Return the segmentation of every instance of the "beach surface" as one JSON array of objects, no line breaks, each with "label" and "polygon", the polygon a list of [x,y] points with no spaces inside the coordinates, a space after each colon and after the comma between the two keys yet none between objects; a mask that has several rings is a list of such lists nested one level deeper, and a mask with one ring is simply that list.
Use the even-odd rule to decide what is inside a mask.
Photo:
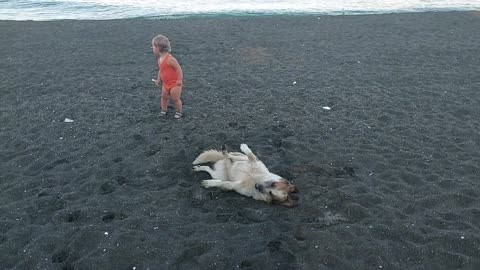
[{"label": "beach surface", "polygon": [[[24,22],[0,21],[0,204],[0,269],[126,269],[480,269],[480,12],[454,12],[352,16],[266,16],[194,18],[170,20],[139,20]],[[301,203],[295,208],[270,205],[231,192],[202,188],[199,181],[210,178],[206,173],[192,173],[190,164],[201,151],[226,144],[236,150],[245,142],[272,171],[289,179],[300,189]],[[173,106],[165,119],[159,116],[159,89],[150,81],[158,73],[150,42],[156,34],[163,34],[170,38],[174,55],[183,67],[185,118],[173,120]]]}]

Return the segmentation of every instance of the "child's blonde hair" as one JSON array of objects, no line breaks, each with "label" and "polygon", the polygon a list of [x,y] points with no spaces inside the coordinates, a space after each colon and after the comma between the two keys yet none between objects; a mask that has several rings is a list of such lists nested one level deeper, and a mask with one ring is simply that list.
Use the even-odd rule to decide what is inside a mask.
[{"label": "child's blonde hair", "polygon": [[156,46],[159,50],[159,51],[163,53],[166,52],[171,52],[171,46],[169,41],[168,38],[162,35],[157,35],[152,41],[154,46]]}]

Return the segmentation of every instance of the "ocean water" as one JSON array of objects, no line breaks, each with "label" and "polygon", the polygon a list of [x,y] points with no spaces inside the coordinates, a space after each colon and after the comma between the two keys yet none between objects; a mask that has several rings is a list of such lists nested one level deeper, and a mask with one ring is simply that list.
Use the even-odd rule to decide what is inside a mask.
[{"label": "ocean water", "polygon": [[480,10],[480,0],[0,0],[0,20],[56,20],[63,19],[98,20],[145,17],[157,18],[166,17],[170,18],[197,15],[221,15],[225,14],[235,15],[258,14],[314,14],[347,15],[381,13],[436,11],[469,10]]}]

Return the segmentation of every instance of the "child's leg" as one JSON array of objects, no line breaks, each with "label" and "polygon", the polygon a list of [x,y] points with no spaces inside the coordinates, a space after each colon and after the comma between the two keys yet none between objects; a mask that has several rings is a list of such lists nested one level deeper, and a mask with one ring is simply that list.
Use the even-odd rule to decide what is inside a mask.
[{"label": "child's leg", "polygon": [[167,90],[162,85],[161,101],[161,105],[160,103],[161,109],[161,110],[166,111],[167,111],[168,107],[168,103],[170,95],[169,94]]},{"label": "child's leg", "polygon": [[170,94],[173,100],[177,112],[183,112],[183,108],[181,99],[182,87],[183,86],[175,86],[170,90]]}]

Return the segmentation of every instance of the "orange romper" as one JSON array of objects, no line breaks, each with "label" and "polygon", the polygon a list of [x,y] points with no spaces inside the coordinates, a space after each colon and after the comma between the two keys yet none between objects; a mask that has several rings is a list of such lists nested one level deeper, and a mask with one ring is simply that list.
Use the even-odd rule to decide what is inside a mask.
[{"label": "orange romper", "polygon": [[178,76],[176,71],[172,66],[168,64],[168,60],[171,54],[167,54],[159,66],[160,70],[160,77],[163,83],[163,87],[169,94],[171,89],[177,85]]}]

